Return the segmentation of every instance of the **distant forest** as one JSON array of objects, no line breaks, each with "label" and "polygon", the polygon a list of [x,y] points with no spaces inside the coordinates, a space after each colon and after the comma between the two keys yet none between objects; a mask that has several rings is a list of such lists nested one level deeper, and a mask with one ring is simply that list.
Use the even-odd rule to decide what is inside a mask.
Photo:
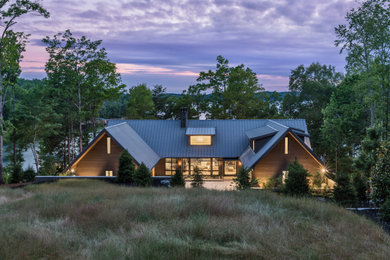
[{"label": "distant forest", "polygon": [[[168,94],[162,85],[148,86],[144,84],[125,87],[115,65],[111,62],[101,40],[93,41],[84,36],[75,38],[69,30],[42,39],[49,56],[45,66],[46,76],[43,80],[25,80],[19,78],[21,71],[20,64],[28,37],[28,32],[16,32],[11,29],[21,15],[31,13],[48,18],[49,14],[37,1],[17,1],[0,14],[0,18],[3,23],[0,46],[0,181],[17,181],[23,159],[23,151],[31,149],[34,156],[34,170],[40,174],[59,174],[102,128],[101,118],[156,119],[177,119],[181,108],[188,107],[189,117],[195,119],[201,116],[211,119],[300,118],[306,119],[313,148],[325,161],[331,176],[347,176],[347,181],[355,182],[357,189],[384,190],[384,195],[390,189],[390,148],[389,135],[390,81],[390,9],[388,1],[372,0],[362,2],[358,8],[350,10],[345,16],[345,24],[335,27],[335,46],[346,55],[346,75],[336,72],[334,66],[315,62],[307,66],[301,65],[291,70],[288,93],[266,92],[251,69],[245,65],[231,66],[226,58],[218,55],[215,69],[199,73],[196,84],[189,86],[180,95]],[[10,164],[3,170],[3,138]]]}]

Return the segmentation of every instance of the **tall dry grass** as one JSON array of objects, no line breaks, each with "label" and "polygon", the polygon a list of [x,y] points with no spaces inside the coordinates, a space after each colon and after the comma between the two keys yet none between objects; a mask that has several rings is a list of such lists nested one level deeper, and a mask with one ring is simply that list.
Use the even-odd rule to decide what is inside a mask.
[{"label": "tall dry grass", "polygon": [[379,227],[367,220],[334,205],[322,203],[309,199],[284,198],[272,193],[261,191],[215,191],[199,189],[177,189],[124,187],[97,181],[69,180],[51,184],[33,185],[18,190],[0,189],[0,196],[8,200],[0,205],[0,259],[7,259],[146,259],[303,259],[390,259],[390,237]]}]

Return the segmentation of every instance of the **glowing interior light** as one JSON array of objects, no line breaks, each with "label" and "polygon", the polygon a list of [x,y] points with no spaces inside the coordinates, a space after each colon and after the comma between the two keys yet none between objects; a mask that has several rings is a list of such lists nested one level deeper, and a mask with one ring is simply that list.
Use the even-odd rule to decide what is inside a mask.
[{"label": "glowing interior light", "polygon": [[110,154],[111,152],[111,138],[109,137],[107,137],[107,154]]},{"label": "glowing interior light", "polygon": [[288,137],[285,137],[285,150],[284,152],[287,156],[288,152]]},{"label": "glowing interior light", "polygon": [[190,136],[190,145],[211,145],[211,136],[205,136],[198,135],[194,136]]}]

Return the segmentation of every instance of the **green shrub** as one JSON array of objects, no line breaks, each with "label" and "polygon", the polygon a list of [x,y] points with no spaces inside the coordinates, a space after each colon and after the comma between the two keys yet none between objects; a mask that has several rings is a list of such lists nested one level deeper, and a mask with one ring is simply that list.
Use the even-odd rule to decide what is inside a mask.
[{"label": "green shrub", "polygon": [[390,196],[390,143],[384,143],[378,151],[377,156],[377,161],[375,165],[372,170],[371,187],[371,198],[376,205],[380,207]]},{"label": "green shrub", "polygon": [[34,181],[35,177],[35,172],[31,166],[29,166],[23,173],[23,181],[28,182]]},{"label": "green shrub", "polygon": [[320,189],[322,188],[322,184],[325,183],[325,178],[321,173],[317,172],[315,172],[312,177],[312,183],[314,188]]},{"label": "green shrub", "polygon": [[353,178],[353,185],[356,191],[357,197],[359,201],[366,201],[367,199],[367,194],[366,196],[367,188],[367,187],[365,179],[360,173],[356,173]]},{"label": "green shrub", "polygon": [[263,188],[265,189],[272,190],[283,190],[284,188],[283,182],[282,180],[282,176],[277,176],[279,177],[270,177],[267,181],[267,182],[263,184]]},{"label": "green shrub", "polygon": [[174,187],[184,187],[185,185],[185,180],[184,180],[181,168],[176,168],[175,174],[172,177],[170,181],[170,185]]},{"label": "green shrub", "polygon": [[195,167],[194,170],[193,179],[191,183],[191,186],[195,188],[202,187],[203,185],[203,176],[198,167]]},{"label": "green shrub", "polygon": [[390,197],[388,198],[387,198],[383,204],[382,203],[380,210],[381,208],[380,214],[381,218],[385,221],[386,221],[390,222]]},{"label": "green shrub", "polygon": [[21,164],[17,164],[13,167],[12,168],[10,182],[11,183],[19,183],[23,181],[23,170]]},{"label": "green shrub", "polygon": [[237,177],[232,180],[235,182],[237,189],[241,190],[242,189],[248,189],[257,184],[258,184],[257,180],[252,178],[251,179],[250,173],[250,169],[249,169],[242,167],[241,167],[237,174]]},{"label": "green shrub", "polygon": [[305,196],[310,194],[310,192],[308,178],[309,175],[306,169],[296,160],[294,162],[290,163],[290,164],[287,169],[288,173],[288,176],[285,181],[285,186],[284,190],[286,194],[294,196]]},{"label": "green shrub", "polygon": [[336,186],[334,189],[334,198],[337,203],[343,206],[356,206],[357,202],[357,196],[356,191],[351,182],[350,179],[349,175],[343,173],[339,173],[336,177]]},{"label": "green shrub", "polygon": [[135,172],[133,176],[133,180],[136,185],[145,187],[146,186],[151,186],[153,181],[152,176],[149,170],[144,163],[141,163],[141,164]]},{"label": "green shrub", "polygon": [[121,154],[119,159],[118,176],[117,181],[120,183],[131,183],[134,181],[133,178],[135,172],[135,168],[131,157],[127,150],[124,150]]}]

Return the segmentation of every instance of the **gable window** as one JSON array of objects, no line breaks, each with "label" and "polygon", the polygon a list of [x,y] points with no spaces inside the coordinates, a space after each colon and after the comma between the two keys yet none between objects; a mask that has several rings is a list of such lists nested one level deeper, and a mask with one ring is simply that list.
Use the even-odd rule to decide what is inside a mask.
[{"label": "gable window", "polygon": [[178,167],[178,159],[176,158],[166,158],[165,161],[165,175],[174,175],[176,170]]},{"label": "gable window", "polygon": [[109,137],[107,137],[107,154],[110,154],[111,152],[111,138]]},{"label": "gable window", "polygon": [[190,138],[190,145],[211,145],[212,141],[212,137],[210,136],[196,135],[188,137]]},{"label": "gable window", "polygon": [[286,154],[288,154],[288,145],[289,145],[288,141],[288,137],[285,137],[285,145],[284,154],[288,155]]}]

